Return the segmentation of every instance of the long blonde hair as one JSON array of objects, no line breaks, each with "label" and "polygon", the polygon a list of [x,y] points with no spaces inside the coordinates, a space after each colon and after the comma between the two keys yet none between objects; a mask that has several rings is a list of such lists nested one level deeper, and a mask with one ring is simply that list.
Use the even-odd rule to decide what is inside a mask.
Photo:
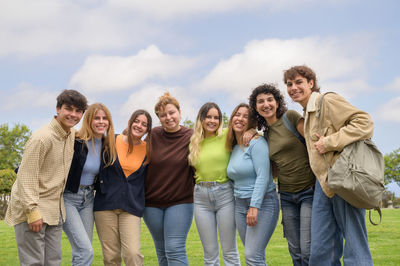
[{"label": "long blonde hair", "polygon": [[201,144],[204,139],[204,130],[202,124],[206,117],[209,110],[213,108],[217,109],[219,116],[219,126],[216,132],[217,136],[221,134],[223,125],[222,120],[222,114],[220,109],[216,103],[212,102],[206,102],[200,109],[197,116],[195,124],[194,132],[190,140],[189,153],[188,159],[190,165],[194,166],[198,161],[199,156],[201,151]]},{"label": "long blonde hair", "polygon": [[104,104],[100,103],[95,103],[90,105],[85,113],[83,120],[81,129],[76,134],[77,138],[81,139],[87,142],[91,140],[94,144],[94,133],[92,129],[91,124],[97,111],[100,110],[104,111],[108,120],[109,124],[106,134],[102,137],[103,141],[102,149],[103,149],[102,159],[105,164],[105,167],[112,165],[115,162],[117,155],[115,147],[115,143],[114,128],[111,114],[108,108]]}]

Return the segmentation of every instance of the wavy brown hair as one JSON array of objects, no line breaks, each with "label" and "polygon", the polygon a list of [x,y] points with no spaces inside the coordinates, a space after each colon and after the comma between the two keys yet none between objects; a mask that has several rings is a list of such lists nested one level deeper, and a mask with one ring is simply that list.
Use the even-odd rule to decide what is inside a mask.
[{"label": "wavy brown hair", "polygon": [[312,69],[305,65],[301,65],[299,66],[294,66],[284,71],[284,75],[283,80],[286,85],[288,80],[293,80],[295,79],[297,75],[299,75],[307,79],[307,83],[313,80],[313,86],[310,90],[314,92],[319,92],[320,88],[317,83],[317,80],[315,72]]},{"label": "wavy brown hair", "polygon": [[152,120],[151,116],[147,111],[142,109],[139,109],[132,113],[132,114],[128,122],[127,128],[123,131],[123,135],[127,136],[128,142],[128,148],[127,155],[131,153],[132,153],[133,149],[134,143],[132,135],[132,125],[137,118],[138,116],[143,115],[147,118],[146,136],[144,140],[145,142],[146,140],[146,159],[145,164],[149,163],[151,159],[151,138]]},{"label": "wavy brown hair", "polygon": [[248,109],[249,110],[248,123],[246,129],[243,131],[245,131],[251,128],[255,128],[256,124],[254,120],[252,118],[251,111],[249,105],[245,103],[240,103],[239,105],[235,107],[230,117],[228,124],[228,128],[226,144],[226,148],[228,151],[232,151],[232,148],[237,144],[242,145],[243,139],[242,141],[242,137],[236,140],[236,136],[233,130],[233,126],[232,123],[233,118],[239,109],[239,108],[244,107]]}]

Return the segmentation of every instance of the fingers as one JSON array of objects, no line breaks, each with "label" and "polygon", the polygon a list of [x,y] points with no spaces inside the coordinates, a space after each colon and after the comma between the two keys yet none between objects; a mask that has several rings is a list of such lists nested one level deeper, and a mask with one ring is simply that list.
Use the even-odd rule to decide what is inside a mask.
[{"label": "fingers", "polygon": [[30,230],[34,232],[39,232],[41,231],[43,222],[41,218],[40,220],[34,222],[30,224],[29,225]]},{"label": "fingers", "polygon": [[257,215],[251,214],[249,212],[246,218],[246,222],[248,226],[255,226],[257,223]]}]

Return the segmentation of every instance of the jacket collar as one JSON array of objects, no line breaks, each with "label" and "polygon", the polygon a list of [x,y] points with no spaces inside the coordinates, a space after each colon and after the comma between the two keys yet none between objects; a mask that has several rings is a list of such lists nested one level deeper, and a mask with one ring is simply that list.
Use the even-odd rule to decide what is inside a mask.
[{"label": "jacket collar", "polygon": [[311,94],[305,110],[305,112],[309,113],[311,112],[315,112],[317,109],[316,103],[317,99],[320,94],[321,93],[316,92],[312,92],[312,94]]},{"label": "jacket collar", "polygon": [[57,120],[55,116],[51,121],[50,124],[50,126],[59,137],[64,139],[68,138],[68,137],[74,129],[70,128],[72,129],[68,132],[65,131]]}]

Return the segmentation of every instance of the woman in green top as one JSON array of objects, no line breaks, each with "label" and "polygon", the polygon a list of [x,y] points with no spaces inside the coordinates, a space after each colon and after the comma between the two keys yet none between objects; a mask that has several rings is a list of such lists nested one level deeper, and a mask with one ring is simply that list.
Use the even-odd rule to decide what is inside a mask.
[{"label": "woman in green top", "polygon": [[249,104],[252,111],[253,118],[257,121],[258,129],[264,131],[264,135],[268,143],[270,160],[275,163],[277,169],[276,173],[279,183],[279,189],[282,214],[282,222],[285,236],[288,242],[289,251],[292,257],[293,265],[308,265],[310,252],[311,236],[311,213],[314,190],[315,178],[309,164],[307,151],[306,147],[295,134],[296,129],[303,136],[303,131],[304,119],[295,111],[291,110],[287,111],[286,103],[283,96],[275,86],[270,84],[262,84],[253,90],[251,95]]},{"label": "woman in green top", "polygon": [[237,250],[236,239],[236,229],[234,215],[234,204],[233,187],[227,176],[227,167],[230,157],[230,153],[225,147],[227,130],[222,130],[222,115],[220,109],[216,103],[208,102],[201,107],[197,116],[194,133],[191,138],[189,160],[190,164],[194,167],[196,171],[195,175],[196,183],[194,190],[194,214],[196,224],[204,250],[204,265],[219,265],[219,246],[218,242],[217,227],[219,233],[223,255],[224,265],[240,265],[240,258]]}]

